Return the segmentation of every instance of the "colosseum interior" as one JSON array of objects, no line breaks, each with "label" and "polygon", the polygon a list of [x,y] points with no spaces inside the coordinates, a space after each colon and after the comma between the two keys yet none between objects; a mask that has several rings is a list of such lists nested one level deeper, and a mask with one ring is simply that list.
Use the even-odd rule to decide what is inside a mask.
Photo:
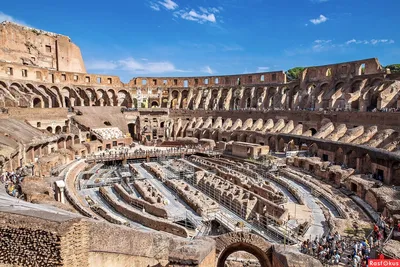
[{"label": "colosseum interior", "polygon": [[383,69],[376,58],[305,68],[298,79],[289,81],[284,71],[222,76],[194,77],[137,77],[124,84],[117,76],[88,74],[79,48],[68,37],[7,22],[0,23],[0,170],[2,186],[0,193],[0,266],[202,266],[322,266],[320,258],[302,253],[305,242],[339,233],[343,238],[370,238],[374,224],[385,222],[383,236],[371,250],[371,254],[383,253],[387,258],[400,257],[400,235],[397,228],[400,216],[400,75]]}]

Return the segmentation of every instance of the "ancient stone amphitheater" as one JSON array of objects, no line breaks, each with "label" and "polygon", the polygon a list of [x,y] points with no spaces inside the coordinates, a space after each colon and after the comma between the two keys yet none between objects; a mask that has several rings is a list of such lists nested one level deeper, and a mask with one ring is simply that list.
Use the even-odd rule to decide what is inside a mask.
[{"label": "ancient stone amphitheater", "polygon": [[[373,250],[393,259],[400,255],[399,236],[396,225],[400,220],[400,75],[383,69],[376,58],[306,68],[297,79],[288,81],[284,71],[222,76],[176,78],[172,77],[148,77],[134,78],[126,85],[116,76],[87,74],[79,48],[68,37],[7,22],[0,23],[0,165],[2,188],[0,192],[0,266],[280,266],[322,266],[321,259],[300,252],[303,241],[318,239],[337,232],[344,238],[370,238],[373,223],[387,222],[382,229],[384,237]],[[343,251],[342,259],[350,252]]]}]

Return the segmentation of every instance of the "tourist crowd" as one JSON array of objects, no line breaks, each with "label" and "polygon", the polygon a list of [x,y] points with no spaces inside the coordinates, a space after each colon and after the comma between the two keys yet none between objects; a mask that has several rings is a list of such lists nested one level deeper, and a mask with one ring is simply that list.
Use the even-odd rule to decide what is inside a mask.
[{"label": "tourist crowd", "polygon": [[5,184],[5,188],[7,193],[12,196],[15,197],[19,197],[21,194],[21,189],[20,185],[24,178],[18,171],[14,172],[7,172],[7,171],[0,175],[0,182],[4,184]]},{"label": "tourist crowd", "polygon": [[[374,257],[383,257],[380,252],[382,244],[387,236],[387,224],[385,221],[386,218],[380,217],[378,221],[374,226],[374,228],[370,235],[366,238],[353,240],[348,237],[344,238],[337,232],[319,238],[317,237],[313,240],[308,239],[301,244],[300,250],[301,252],[315,257],[325,264],[334,265],[339,265],[339,263],[343,263],[347,266],[352,267],[363,267],[368,266],[368,260],[371,256],[371,250],[375,250]],[[358,227],[356,223],[353,226],[355,231],[358,232]]]}]

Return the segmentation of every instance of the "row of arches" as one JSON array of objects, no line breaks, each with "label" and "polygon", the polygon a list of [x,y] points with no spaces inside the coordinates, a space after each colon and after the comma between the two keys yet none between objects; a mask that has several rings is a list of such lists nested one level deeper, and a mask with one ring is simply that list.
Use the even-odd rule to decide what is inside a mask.
[{"label": "row of arches", "polygon": [[15,82],[8,85],[4,82],[0,80],[0,93],[3,99],[8,99],[4,102],[10,103],[13,102],[18,104],[20,106],[25,106],[35,108],[49,108],[83,106],[124,106],[130,108],[137,107],[137,99],[132,97],[127,90],[103,89],[72,87],[65,86],[61,88],[54,86],[49,87],[44,85],[34,85],[30,83],[24,84]]}]

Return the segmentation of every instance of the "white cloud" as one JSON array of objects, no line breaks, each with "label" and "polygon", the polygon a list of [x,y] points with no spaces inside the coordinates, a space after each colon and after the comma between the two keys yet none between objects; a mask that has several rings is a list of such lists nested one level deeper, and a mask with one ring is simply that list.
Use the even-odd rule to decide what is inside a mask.
[{"label": "white cloud", "polygon": [[357,40],[353,38],[354,39],[349,40],[345,43],[346,45],[357,44],[363,44],[365,45],[370,44],[374,45],[381,44],[391,44],[395,43],[395,41],[391,39],[381,39],[363,40]]},{"label": "white cloud", "polygon": [[332,40],[315,40],[313,43],[312,50],[316,52],[320,52],[320,51],[329,49],[337,46],[334,44],[332,44]]},{"label": "white cloud", "polygon": [[257,72],[265,72],[269,70],[271,68],[269,67],[258,67]]},{"label": "white cloud", "polygon": [[202,68],[201,71],[202,72],[210,74],[214,74],[215,72],[216,71],[212,70],[210,66],[206,66]]},{"label": "white cloud", "polygon": [[323,23],[327,21],[328,19],[328,18],[321,14],[318,18],[314,19],[312,19],[309,21],[315,25]]},{"label": "white cloud", "polygon": [[178,8],[178,4],[171,0],[165,0],[161,1],[158,1],[159,4],[163,6],[167,9],[170,10],[174,10]]},{"label": "white cloud", "polygon": [[[218,22],[217,21],[215,13],[216,14],[220,13],[223,9],[222,7],[203,7],[201,6],[196,9],[194,8],[190,8],[180,9],[178,4],[171,0],[167,0],[157,1],[153,0],[148,2],[150,8],[156,11],[160,11],[162,5],[166,10],[173,11],[173,17],[184,19],[184,20],[195,21],[201,24],[207,22],[214,23]],[[172,20],[176,21],[175,19]]]},{"label": "white cloud", "polygon": [[116,61],[89,61],[86,65],[88,70],[120,70],[127,71],[131,73],[142,74],[160,73],[175,72],[185,72],[187,71],[177,69],[173,64],[167,61],[153,62],[146,62],[148,61],[142,62],[138,61],[133,58],[129,57],[130,58],[123,59]]},{"label": "white cloud", "polygon": [[156,11],[160,11],[160,8],[158,4],[153,2],[150,2],[149,4],[151,9],[155,10]]},{"label": "white cloud", "polygon": [[179,17],[186,20],[195,21],[202,24],[202,23],[207,22],[216,23],[216,18],[214,14],[212,13],[204,13],[204,12],[201,14],[192,9],[189,12],[182,10],[179,11],[174,13],[175,18],[176,17]]},{"label": "white cloud", "polygon": [[30,27],[29,26],[28,24],[21,20],[19,20],[15,18],[0,11],[0,22],[7,21],[11,22],[25,26],[26,26]]}]

